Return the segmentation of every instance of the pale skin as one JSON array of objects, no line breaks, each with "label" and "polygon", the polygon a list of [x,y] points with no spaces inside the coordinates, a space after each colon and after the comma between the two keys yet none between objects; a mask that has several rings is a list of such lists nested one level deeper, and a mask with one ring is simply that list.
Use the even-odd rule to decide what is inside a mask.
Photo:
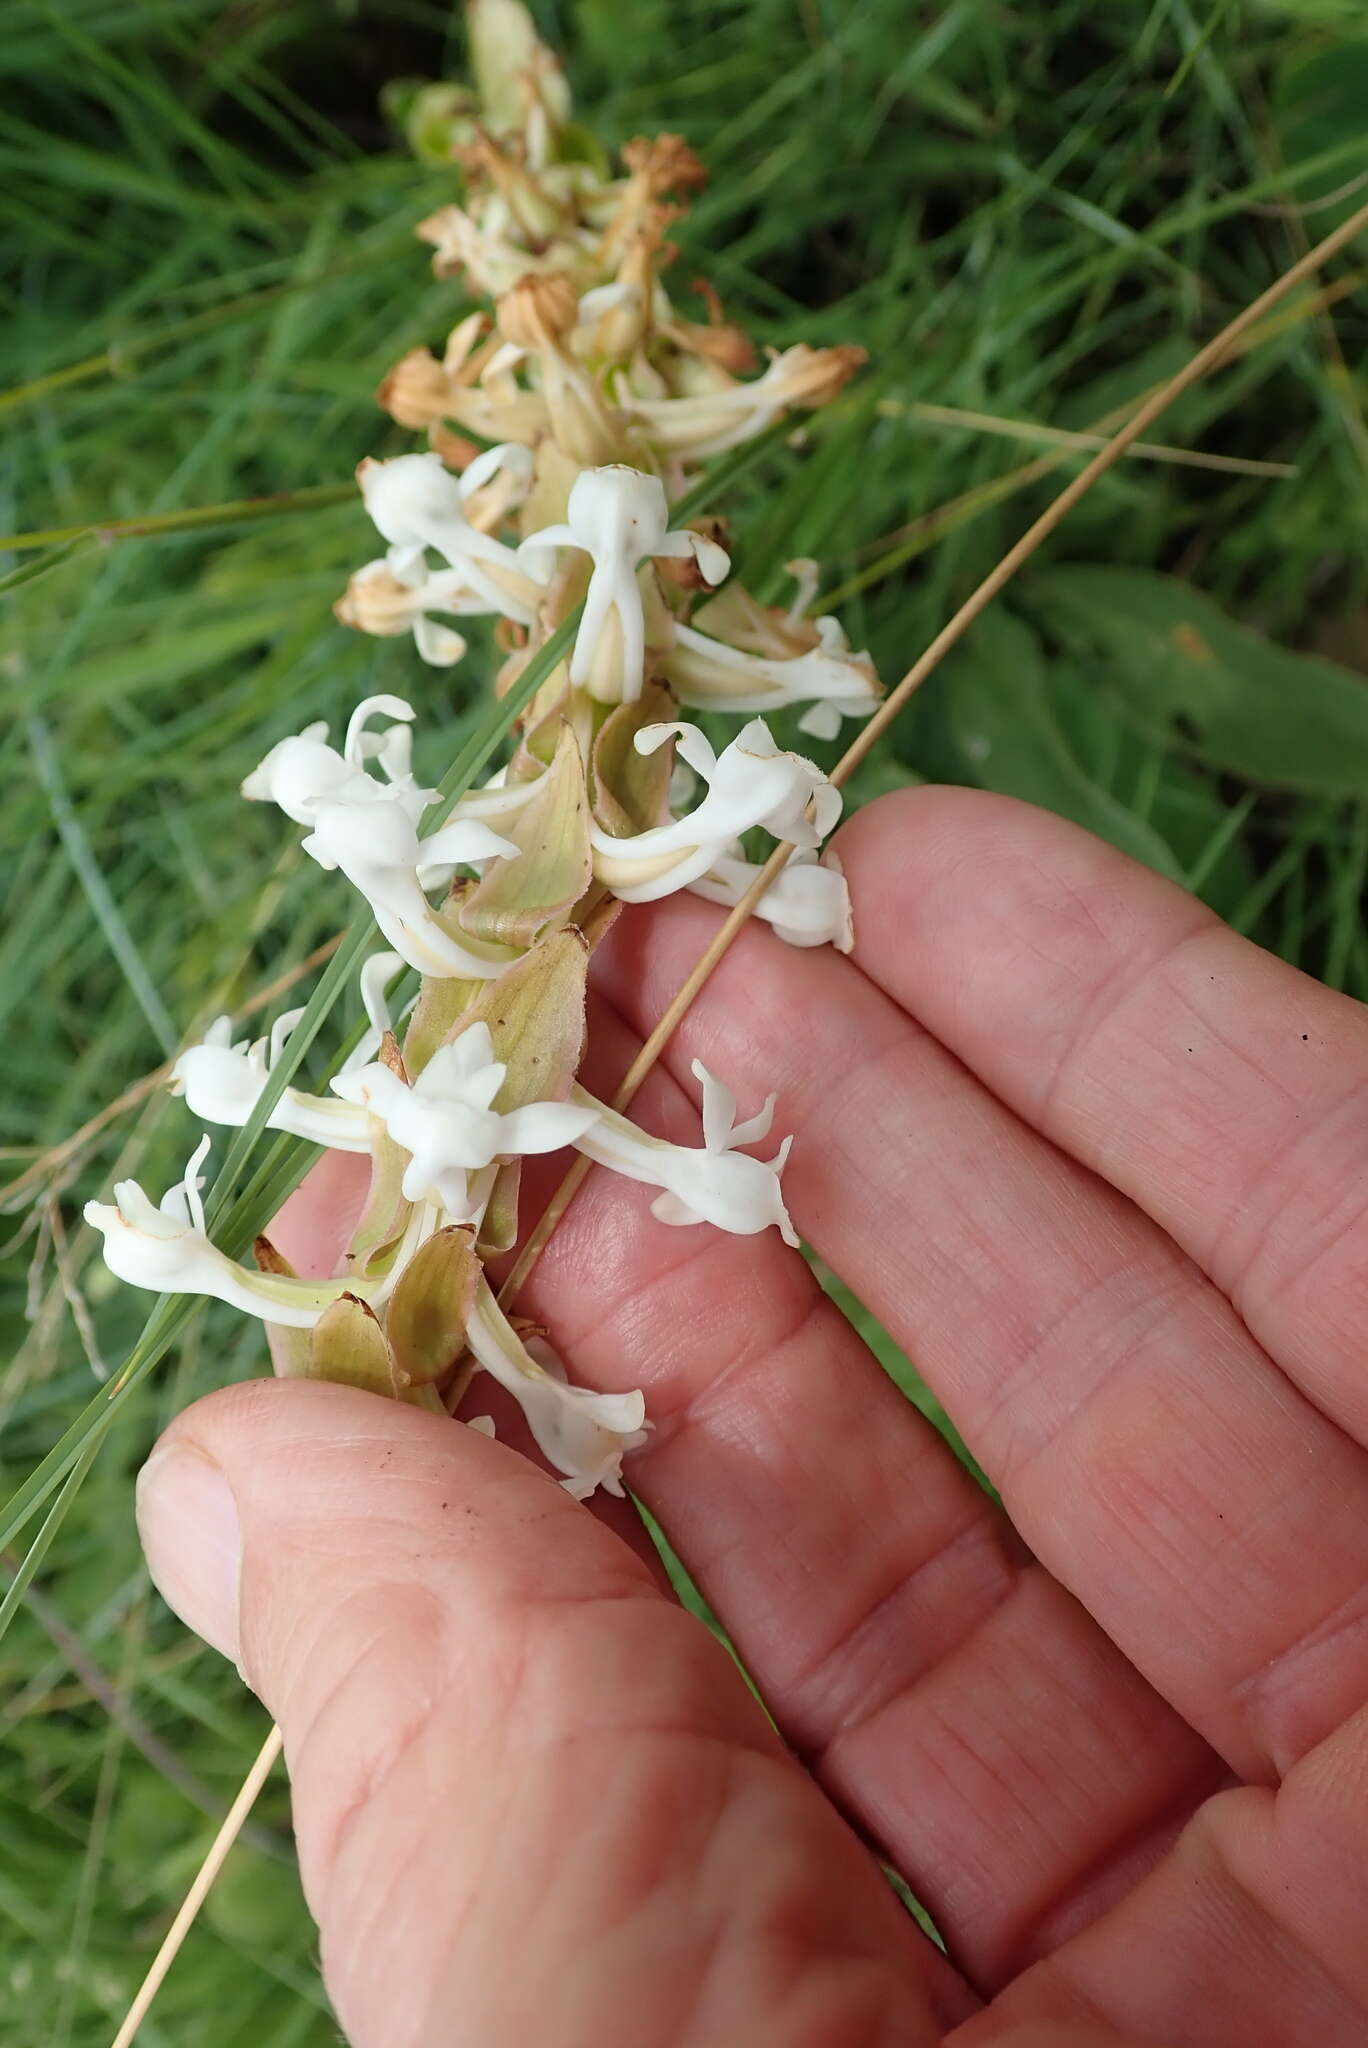
[{"label": "pale skin", "polygon": [[[284,1730],[305,1883],[338,2016],[355,2048],[604,2048],[1257,2048],[1361,2048],[1368,2034],[1368,1013],[1239,939],[1189,897],[1066,823],[975,792],[927,789],[878,801],[838,835],[856,910],[856,954],[796,951],[749,930],[704,992],[633,1111],[660,1134],[696,1142],[694,1057],[728,1079],[747,1111],[772,1087],[796,1140],[784,1187],[797,1228],[914,1358],[1002,1496],[990,1501],[898,1391],[778,1233],[743,1240],[654,1222],[648,1191],[596,1169],[546,1253],[522,1306],[549,1324],[577,1382],[644,1389],[656,1431],[627,1471],[724,1623],[775,1719],[774,1732],[716,1639],[668,1597],[628,1515],[585,1510],[507,1444],[342,1387],[266,1381],[218,1392],[177,1419],[166,1439],[201,1455],[164,1461],[143,1490],[143,1528],[156,1578],[183,1617],[236,1659]],[[628,912],[599,955],[590,1087],[606,1091],[718,922],[716,910],[684,899]],[[282,1247],[322,1271],[337,1257],[357,1195],[357,1161],[331,1161],[281,1218]],[[924,1940],[880,1875],[875,1852],[902,1873],[938,1923],[948,1955]],[[242,1562],[204,1520],[214,1476],[225,1474],[242,1528]]]}]

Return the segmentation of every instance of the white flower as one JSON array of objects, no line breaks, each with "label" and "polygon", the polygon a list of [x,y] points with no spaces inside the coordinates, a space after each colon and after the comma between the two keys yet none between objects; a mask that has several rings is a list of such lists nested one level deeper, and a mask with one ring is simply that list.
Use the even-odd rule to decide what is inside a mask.
[{"label": "white flower", "polygon": [[[158,1293],[181,1293],[217,1298],[261,1320],[296,1328],[309,1328],[344,1289],[344,1283],[314,1283],[285,1276],[249,1272],[215,1247],[207,1237],[197,1174],[211,1143],[206,1135],[192,1157],[183,1180],[170,1189],[156,1207],[135,1180],[116,1183],[113,1206],[90,1200],[84,1207],[84,1219],[102,1235],[105,1264],[128,1284]],[[366,1282],[347,1281],[345,1289],[363,1296],[371,1292]]]},{"label": "white flower", "polygon": [[[854,946],[853,922],[848,890],[843,874],[833,860],[819,862],[815,849],[794,850],[785,866],[762,894],[752,913],[770,924],[779,938],[796,947],[811,947],[827,943],[848,954]],[[734,907],[748,891],[760,872],[760,866],[731,853],[719,857],[704,875],[689,884],[690,891],[716,904]]]},{"label": "white flower", "polygon": [[508,957],[477,951],[454,936],[434,914],[424,893],[424,883],[456,866],[478,864],[500,856],[516,856],[520,849],[478,820],[454,819],[423,839],[401,800],[385,800],[381,789],[379,798],[346,794],[315,809],[312,830],[301,843],[305,852],[327,870],[339,869],[369,904],[381,932],[400,958],[421,973],[443,978],[488,978],[500,973]]},{"label": "white flower", "polygon": [[398,581],[426,575],[425,551],[432,548],[488,608],[530,627],[535,621],[544,557],[514,549],[478,528],[466,514],[467,501],[499,472],[507,469],[529,481],[533,464],[530,450],[509,442],[483,452],[458,476],[447,469],[436,452],[408,454],[385,461],[365,460],[357,471],[366,507],[382,536],[391,544],[385,563]]},{"label": "white flower", "polygon": [[435,1202],[457,1221],[471,1221],[489,1190],[470,1181],[500,1159],[553,1151],[579,1138],[598,1113],[580,1104],[540,1101],[501,1113],[491,1107],[506,1077],[506,1064],[496,1061],[489,1026],[479,1021],[467,1027],[453,1042],[438,1047],[410,1087],[381,1062],[335,1078],[333,1088],[350,1103],[359,1104],[383,1121],[390,1137],[411,1155],[401,1186],[406,1200]]},{"label": "white flower", "polygon": [[[276,744],[242,783],[241,792],[248,800],[273,802],[296,823],[310,825],[325,802],[398,802],[415,823],[440,792],[417,785],[410,771],[412,705],[397,696],[382,694],[363,699],[351,716],[341,752],[327,742],[327,722],[318,721]],[[369,721],[379,715],[395,721],[386,733],[370,732]],[[388,781],[382,784],[365,770],[371,760],[381,767]]]},{"label": "white flower", "polygon": [[[200,1122],[237,1126],[245,1124],[268,1083],[271,1071],[303,1011],[297,1009],[279,1018],[268,1038],[233,1042],[230,1017],[221,1016],[210,1026],[201,1042],[182,1051],[171,1072],[172,1092],[183,1093],[189,1108]],[[286,1087],[266,1119],[268,1127],[295,1134],[338,1151],[365,1153],[371,1149],[367,1118],[337,1101]]]},{"label": "white flower", "polygon": [[703,801],[688,815],[636,835],[616,838],[596,826],[591,828],[595,873],[622,901],[650,902],[692,883],[713,868],[745,831],[758,827],[799,848],[815,848],[838,821],[842,800],[821,770],[803,757],[778,750],[763,720],[755,719],[717,757],[702,730],[690,724],[659,724],[643,727],[636,736],[637,751],[648,754],[675,736],[681,758],[709,785]]},{"label": "white flower", "polygon": [[565,1475],[561,1483],[576,1499],[587,1499],[598,1486],[621,1498],[621,1457],[646,1442],[645,1400],[640,1390],[615,1394],[598,1393],[566,1384],[558,1369],[549,1370],[532,1357],[504,1316],[487,1282],[481,1277],[467,1331],[468,1345],[479,1364],[513,1395],[522,1409],[533,1437],[549,1462]]},{"label": "white flower", "polygon": [[799,730],[825,740],[837,736],[841,717],[865,717],[878,704],[880,690],[867,654],[853,654],[836,619],[825,617],[813,622],[820,640],[817,648],[782,659],[769,659],[745,652],[681,623],[673,625],[674,645],[658,659],[658,668],[684,705],[729,711],[765,711],[812,700],[813,708],[799,721]]},{"label": "white flower", "polygon": [[573,1143],[590,1159],[630,1178],[662,1189],[651,1210],[662,1223],[685,1225],[706,1222],[733,1234],[752,1235],[774,1224],[789,1245],[799,1244],[783,1201],[779,1179],[793,1139],[786,1137],[772,1161],[762,1162],[736,1149],[764,1139],[771,1126],[776,1098],[771,1094],[758,1114],[740,1125],[735,1122],[735,1099],[730,1090],[696,1059],[692,1067],[703,1088],[703,1148],[686,1147],[653,1138],[576,1087],[575,1099],[599,1110],[598,1119]]},{"label": "white flower", "polygon": [[367,563],[353,573],[345,593],[333,608],[342,623],[376,636],[393,637],[412,632],[419,656],[433,666],[452,666],[463,657],[468,645],[459,631],[441,623],[432,614],[466,615],[487,613],[496,608],[471,587],[459,570],[429,571],[418,561],[398,576],[387,559],[381,558]]},{"label": "white flower", "polygon": [[[707,583],[716,585],[727,573],[730,558],[718,544],[689,528],[671,531],[665,489],[658,478],[619,464],[580,471],[570,491],[567,523],[540,530],[523,547],[570,546],[591,554],[593,567],[570,667],[572,685],[590,685],[595,695],[632,701],[641,695],[645,663],[645,618],[637,571],[644,558],[693,559]],[[615,621],[617,640],[606,639],[610,618]]]},{"label": "white flower", "polygon": [[[507,964],[507,955],[476,950],[453,936],[434,914],[423,891],[448,879],[453,868],[518,854],[519,848],[477,819],[455,817],[424,839],[417,830],[424,810],[440,793],[417,784],[410,769],[412,707],[397,697],[379,696],[365,699],[351,718],[342,753],[326,744],[326,725],[315,725],[275,746],[241,787],[248,798],[274,801],[295,821],[311,827],[301,846],[324,869],[341,871],[370,905],[380,929],[402,960],[420,972],[442,977],[489,978]],[[368,721],[379,713],[397,721],[382,733],[371,732]],[[367,762],[378,765],[388,779],[383,782],[367,770]]]}]

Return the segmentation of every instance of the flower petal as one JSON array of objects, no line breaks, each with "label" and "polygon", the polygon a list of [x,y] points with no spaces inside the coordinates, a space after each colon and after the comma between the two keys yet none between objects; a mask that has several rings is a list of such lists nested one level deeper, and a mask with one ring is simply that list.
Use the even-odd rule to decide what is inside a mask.
[{"label": "flower petal", "polygon": [[621,1496],[621,1457],[645,1441],[645,1401],[640,1390],[609,1395],[571,1386],[544,1369],[533,1359],[499,1308],[487,1282],[481,1281],[467,1331],[471,1350],[480,1365],[519,1402],[538,1447],[564,1477],[562,1482],[577,1499],[587,1499],[597,1487]]}]

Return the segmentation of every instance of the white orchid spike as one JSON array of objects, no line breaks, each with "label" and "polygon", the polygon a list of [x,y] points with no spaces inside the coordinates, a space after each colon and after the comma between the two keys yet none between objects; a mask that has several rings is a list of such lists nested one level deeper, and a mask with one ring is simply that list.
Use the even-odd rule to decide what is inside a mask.
[{"label": "white orchid spike", "polygon": [[[105,1264],[125,1283],[157,1293],[176,1293],[217,1298],[256,1318],[293,1328],[309,1328],[343,1290],[343,1283],[314,1283],[278,1275],[249,1272],[213,1245],[206,1234],[198,1173],[211,1143],[206,1135],[193,1154],[184,1177],[155,1206],[136,1180],[116,1183],[112,1206],[91,1200],[84,1205],[84,1219],[102,1235]],[[366,1283],[349,1281],[346,1288],[363,1296],[369,1291]]]},{"label": "white orchid spike", "polygon": [[[770,924],[778,938],[795,947],[812,947],[828,943],[847,953],[853,949],[854,935],[851,904],[844,876],[832,857],[819,862],[815,849],[795,849],[786,865],[762,893],[752,913]],[[760,866],[731,853],[719,857],[705,874],[689,884],[690,891],[712,902],[733,908],[744,897],[760,873]]]},{"label": "white orchid spike", "polygon": [[584,1155],[620,1174],[663,1190],[652,1204],[652,1213],[663,1223],[683,1225],[707,1222],[731,1234],[752,1235],[774,1225],[791,1246],[799,1243],[783,1201],[779,1179],[793,1140],[787,1136],[772,1160],[763,1163],[737,1148],[758,1142],[769,1134],[776,1098],[770,1095],[759,1113],[738,1125],[734,1094],[698,1060],[692,1067],[703,1088],[703,1148],[686,1147],[651,1137],[576,1086],[573,1098],[600,1111],[597,1120],[573,1142]]},{"label": "white orchid spike", "polygon": [[[183,1094],[193,1115],[201,1122],[238,1127],[246,1123],[267,1085],[272,1070],[303,1010],[297,1009],[280,1017],[268,1037],[233,1042],[231,1020],[222,1015],[208,1028],[202,1041],[181,1053],[171,1072],[172,1091]],[[267,1126],[309,1139],[334,1150],[365,1153],[371,1148],[367,1117],[331,1098],[314,1096],[287,1086],[266,1118]]]},{"label": "white orchid spike", "polygon": [[[340,621],[447,669],[466,652],[467,618],[490,619],[507,766],[448,802],[415,775],[415,709],[395,694],[367,695],[342,730],[317,721],[275,744],[242,783],[245,797],[278,805],[316,865],[345,876],[372,912],[387,947],[361,965],[353,1048],[319,1096],[292,1085],[306,1031],[297,1010],[254,1039],[220,1018],[173,1062],[172,1085],[207,1124],[288,1131],[369,1163],[369,1186],[331,1282],[302,1281],[264,1241],[257,1274],[212,1243],[198,1189],[207,1139],[158,1207],[134,1180],[85,1210],[113,1272],[141,1288],[216,1297],[284,1330],[278,1364],[444,1409],[473,1359],[515,1397],[537,1444],[572,1496],[623,1492],[623,1459],[647,1441],[643,1394],[570,1387],[556,1355],[501,1312],[481,1264],[516,1242],[519,1160],[568,1146],[640,1184],[660,1221],[798,1242],[782,1189],[792,1138],[770,1138],[776,1098],[743,1120],[730,1090],[698,1062],[703,1128],[684,1145],[651,1136],[571,1083],[584,1048],[589,958],[622,902],[649,902],[684,888],[731,906],[758,889],[760,837],[781,846],[757,912],[787,944],[851,949],[850,897],[837,863],[819,856],[843,804],[821,767],[776,743],[764,715],[793,707],[801,729],[829,739],[878,701],[873,667],[817,609],[818,565],[791,562],[797,592],[788,608],[764,601],[731,574],[721,517],[694,520],[699,460],[836,397],[864,359],[860,348],[789,346],[764,367],[705,279],[706,318],[687,319],[666,288],[672,226],[708,173],[679,136],[630,140],[616,169],[597,148],[557,146],[569,93],[522,0],[469,0],[475,88],[423,91],[407,117],[421,154],[458,157],[463,195],[419,226],[439,278],[463,273],[463,301],[492,287],[497,304],[466,307],[441,354],[409,345],[376,394],[393,423],[425,437],[424,451],[360,464],[359,488],[379,536],[333,608]],[[729,744],[702,731],[678,705],[749,718]]]},{"label": "white orchid spike", "polygon": [[587,1499],[598,1487],[622,1497],[621,1464],[623,1456],[646,1442],[645,1400],[640,1390],[614,1394],[592,1392],[566,1383],[557,1363],[554,1370],[536,1362],[503,1315],[487,1282],[481,1277],[467,1331],[468,1346],[479,1364],[519,1402],[538,1447],[563,1476],[562,1484],[577,1499]]},{"label": "white orchid spike", "polygon": [[428,1200],[440,1206],[453,1221],[471,1221],[489,1191],[476,1178],[500,1159],[553,1151],[580,1138],[598,1112],[579,1103],[535,1102],[500,1114],[491,1107],[506,1077],[506,1065],[496,1060],[489,1026],[479,1021],[434,1052],[411,1086],[380,1062],[335,1078],[335,1092],[382,1120],[391,1138],[411,1155],[401,1188],[408,1201]]},{"label": "white orchid spike", "polygon": [[467,515],[468,501],[498,474],[511,471],[524,483],[532,478],[531,450],[512,442],[484,451],[459,476],[448,470],[436,452],[403,455],[386,461],[364,460],[357,473],[368,512],[382,536],[391,544],[385,563],[397,580],[426,575],[426,550],[435,551],[487,608],[525,625],[533,625],[546,557],[508,546],[480,529]]},{"label": "white orchid spike", "polygon": [[566,524],[547,527],[529,537],[521,551],[555,545],[579,549],[591,555],[593,567],[570,667],[570,681],[605,699],[631,701],[640,696],[645,670],[645,615],[637,572],[644,559],[693,559],[707,584],[718,584],[729,569],[729,557],[718,544],[690,528],[670,530],[668,505],[661,479],[618,464],[580,471],[570,491]]},{"label": "white orchid spike", "polygon": [[800,848],[816,848],[838,821],[842,799],[822,771],[804,757],[778,749],[763,719],[754,719],[718,757],[701,729],[685,722],[644,726],[635,738],[638,751],[650,754],[674,736],[681,759],[708,785],[704,799],[688,815],[636,835],[615,838],[598,827],[591,828],[595,873],[622,901],[650,902],[691,884],[712,869],[745,831],[758,827]]},{"label": "white orchid spike", "polygon": [[838,735],[841,719],[866,717],[879,702],[880,689],[868,654],[852,653],[836,619],[825,617],[813,623],[820,639],[817,648],[786,658],[770,659],[750,654],[681,623],[673,627],[674,644],[659,658],[659,671],[685,706],[728,711],[773,711],[786,705],[811,702],[812,707],[799,722],[799,730],[818,738],[831,739]]}]

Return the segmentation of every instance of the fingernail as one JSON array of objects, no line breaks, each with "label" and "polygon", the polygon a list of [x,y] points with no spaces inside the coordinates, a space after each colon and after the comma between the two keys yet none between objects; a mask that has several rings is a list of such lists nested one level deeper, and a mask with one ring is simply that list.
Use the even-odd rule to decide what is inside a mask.
[{"label": "fingernail", "polygon": [[169,1606],[192,1631],[235,1663],[238,1658],[238,1620],[241,1531],[234,1495],[220,1467],[195,1445],[178,1440],[155,1450],[138,1475],[136,1494],[137,1525],[151,1576]]}]

